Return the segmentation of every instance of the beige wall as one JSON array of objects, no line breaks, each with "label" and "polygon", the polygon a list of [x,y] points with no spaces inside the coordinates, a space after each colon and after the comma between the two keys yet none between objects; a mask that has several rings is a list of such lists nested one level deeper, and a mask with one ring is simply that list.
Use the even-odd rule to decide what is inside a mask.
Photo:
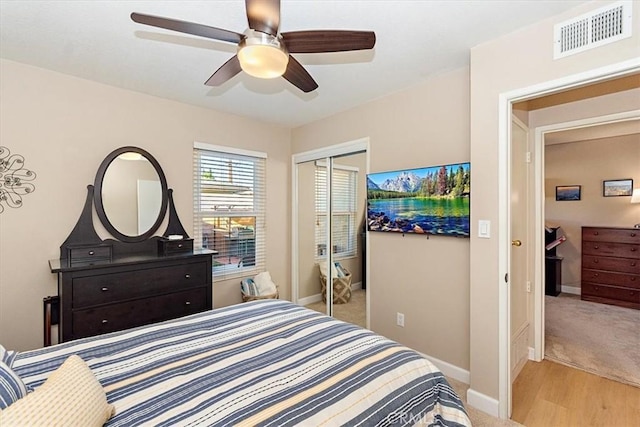
[{"label": "beige wall", "polygon": [[[630,204],[630,197],[603,197],[603,180],[632,178],[636,188],[640,188],[640,134],[553,145],[545,147],[545,221],[549,224],[562,227],[560,233],[566,235],[567,241],[557,247],[557,255],[564,257],[562,268],[562,285],[580,287],[581,273],[581,226],[598,226],[631,227],[640,221],[640,206]],[[581,201],[555,201],[555,186],[571,184],[581,185]]]},{"label": "beige wall", "polygon": [[[197,141],[267,152],[267,265],[276,283],[280,284],[283,298],[289,298],[290,254],[290,129],[283,128],[116,88],[9,61],[1,60],[0,65],[0,133],[2,145],[26,158],[25,166],[36,173],[35,192],[24,198],[24,206],[18,209],[7,209],[0,217],[0,343],[9,348],[22,350],[42,346],[42,297],[56,293],[56,280],[49,270],[48,260],[59,256],[59,247],[71,231],[79,216],[86,196],[86,186],[93,183],[97,169],[104,157],[116,148],[127,145],[138,146],[150,152],[162,166],[174,196],[179,217],[187,230],[192,230],[192,158],[193,142]],[[219,306],[240,302],[239,281],[218,282],[214,280],[214,305]]]},{"label": "beige wall", "polygon": [[[412,235],[404,236],[393,233],[369,233],[371,266],[366,286],[371,298],[370,324],[373,330],[422,352],[464,369],[469,369],[469,240],[442,236],[430,237]],[[370,173],[462,162],[469,160],[469,70],[464,68],[435,77],[408,90],[391,95],[340,114],[293,130],[293,152],[299,153],[320,147],[370,137]],[[396,327],[396,312],[405,313],[405,328]]]},{"label": "beige wall", "polygon": [[[520,30],[511,34],[472,48],[471,55],[470,129],[472,188],[472,229],[470,245],[470,269],[471,275],[470,304],[470,383],[473,391],[498,399],[499,395],[499,342],[498,300],[500,287],[505,286],[503,279],[505,272],[497,269],[498,245],[497,235],[490,239],[475,238],[475,225],[480,218],[490,220],[497,231],[499,211],[499,202],[497,193],[499,156],[498,148],[499,134],[498,116],[499,94],[576,74],[615,63],[636,58],[638,54],[639,36],[637,31],[631,38],[557,60],[553,60],[553,24],[569,19],[610,2],[595,2],[577,7],[571,11]],[[640,19],[640,7],[633,10],[635,23]]]}]

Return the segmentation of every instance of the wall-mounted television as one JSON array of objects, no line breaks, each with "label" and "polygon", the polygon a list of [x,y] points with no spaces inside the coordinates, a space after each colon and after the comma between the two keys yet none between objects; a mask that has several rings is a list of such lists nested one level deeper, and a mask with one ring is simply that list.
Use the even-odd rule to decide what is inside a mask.
[{"label": "wall-mounted television", "polygon": [[469,237],[470,227],[470,163],[454,164],[388,172],[375,173],[367,175],[367,226],[369,231],[392,232]]}]

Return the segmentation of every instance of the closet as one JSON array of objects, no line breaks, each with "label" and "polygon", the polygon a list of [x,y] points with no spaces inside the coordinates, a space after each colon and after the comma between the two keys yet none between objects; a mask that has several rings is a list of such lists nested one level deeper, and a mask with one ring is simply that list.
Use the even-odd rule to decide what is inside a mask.
[{"label": "closet", "polygon": [[359,142],[339,150],[330,148],[295,155],[293,166],[293,252],[292,268],[293,300],[299,304],[351,323],[366,327],[366,294],[362,289],[363,269],[366,269],[363,232],[366,212],[366,185],[367,161],[366,144]]}]

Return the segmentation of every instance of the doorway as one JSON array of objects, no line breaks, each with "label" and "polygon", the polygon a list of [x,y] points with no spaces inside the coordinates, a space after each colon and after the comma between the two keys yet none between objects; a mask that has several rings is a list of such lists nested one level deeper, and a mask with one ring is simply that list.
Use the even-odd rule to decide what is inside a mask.
[{"label": "doorway", "polygon": [[336,318],[363,327],[368,327],[368,297],[363,285],[366,274],[365,240],[362,234],[366,212],[366,177],[368,169],[368,140],[364,139],[294,155],[292,167],[293,172],[292,253],[292,296],[294,302]]},{"label": "doorway", "polygon": [[[501,201],[499,209],[499,246],[498,263],[500,270],[506,273],[508,278],[511,272],[511,243],[514,238],[511,231],[512,215],[510,203],[511,191],[511,160],[512,120],[513,104],[519,102],[541,97],[581,86],[586,86],[607,80],[638,73],[640,69],[640,60],[625,62],[529,87],[501,94],[499,100],[499,197]],[[501,418],[509,418],[511,414],[511,368],[511,290],[509,286],[500,286],[499,292],[499,406],[498,411]],[[542,299],[540,292],[544,293],[542,256],[543,240],[543,204],[541,183],[542,177],[536,167],[534,199],[534,242],[532,251],[534,259],[534,296],[536,314],[543,309],[537,306]],[[539,338],[536,334],[536,348],[540,348]]]}]

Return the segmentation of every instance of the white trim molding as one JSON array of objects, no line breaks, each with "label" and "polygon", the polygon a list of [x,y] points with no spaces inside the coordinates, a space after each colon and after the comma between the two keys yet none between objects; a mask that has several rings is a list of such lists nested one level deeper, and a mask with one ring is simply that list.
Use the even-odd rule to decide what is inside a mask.
[{"label": "white trim molding", "polygon": [[469,371],[452,364],[439,359],[420,352],[417,352],[427,359],[432,363],[445,375],[451,378],[455,379],[468,385],[470,381],[470,373]]},{"label": "white trim molding", "polygon": [[193,148],[212,151],[222,152],[232,154],[248,156],[259,158],[267,158],[267,153],[257,151],[242,149],[239,148],[212,144],[202,142],[194,141]]},{"label": "white trim molding", "polygon": [[499,417],[499,401],[489,396],[485,395],[470,388],[467,391],[467,395],[466,397],[468,405],[469,405],[479,410],[495,417]]},{"label": "white trim molding", "polygon": [[576,295],[581,295],[581,288],[579,287],[566,285],[562,285],[561,288],[561,292],[564,293]]}]

